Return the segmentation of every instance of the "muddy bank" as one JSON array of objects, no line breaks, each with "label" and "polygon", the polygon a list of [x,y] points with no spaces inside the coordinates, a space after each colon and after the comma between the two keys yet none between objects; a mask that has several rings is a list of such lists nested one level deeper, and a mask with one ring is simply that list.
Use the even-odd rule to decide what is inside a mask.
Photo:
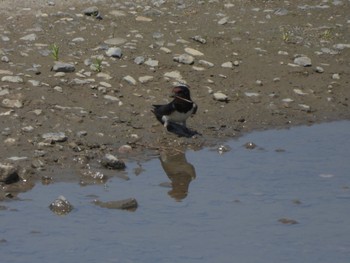
[{"label": "muddy bank", "polygon": [[[23,178],[59,177],[63,169],[76,169],[78,174],[93,167],[102,172],[99,161],[108,153],[126,160],[130,158],[145,160],[165,148],[199,148],[222,141],[252,130],[279,128],[350,118],[348,103],[349,93],[350,23],[348,15],[349,1],[291,1],[287,2],[225,1],[102,1],[14,1],[1,1],[1,7],[0,119],[1,133],[0,164],[13,163]],[[192,97],[199,107],[197,114],[188,121],[188,126],[202,135],[194,138],[181,138],[165,131],[150,112],[151,105],[169,102],[169,91],[176,82],[187,83],[191,88]],[[56,60],[69,64],[70,69],[52,70]],[[47,138],[48,134],[58,136],[58,140]],[[92,7],[93,12],[89,15],[86,9]],[[186,53],[184,61],[177,59]]]}]

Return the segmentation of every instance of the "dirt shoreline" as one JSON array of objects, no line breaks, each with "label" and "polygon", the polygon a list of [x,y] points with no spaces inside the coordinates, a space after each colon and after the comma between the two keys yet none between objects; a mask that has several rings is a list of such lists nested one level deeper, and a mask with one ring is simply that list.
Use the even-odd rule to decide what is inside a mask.
[{"label": "dirt shoreline", "polygon": [[[171,148],[185,149],[190,148],[196,149],[217,144],[250,131],[280,128],[338,120],[349,119],[350,39],[349,1],[292,1],[283,3],[246,1],[130,1],[17,1],[0,1],[1,16],[0,111],[1,136],[0,164],[11,163],[20,169],[22,178],[56,177],[66,169],[82,170],[92,163],[97,163],[107,153],[127,159],[145,160],[158,151]],[[191,88],[192,97],[199,107],[198,114],[188,121],[188,126],[203,135],[192,138],[182,138],[165,131],[150,112],[151,105],[169,101],[168,95],[175,82],[186,82]],[[59,48],[59,60],[74,65],[75,71],[71,73],[56,73],[51,70],[55,62],[50,53],[54,42]],[[194,64],[177,63],[173,58],[186,53],[194,58]],[[84,15],[82,10],[95,5],[103,19]],[[44,139],[46,133],[64,133],[65,140],[55,142]],[[120,47],[122,54],[121,58],[108,57],[105,52],[113,46]],[[214,93],[222,92],[228,98],[223,101],[214,100]],[[91,67],[101,58],[102,66],[100,74]],[[298,64],[297,57],[309,59],[304,66]],[[135,58],[143,59],[143,63],[136,63]],[[127,149],[123,145],[132,146],[132,152]],[[17,75],[21,80],[8,79]],[[117,43],[107,42],[114,39]]]}]

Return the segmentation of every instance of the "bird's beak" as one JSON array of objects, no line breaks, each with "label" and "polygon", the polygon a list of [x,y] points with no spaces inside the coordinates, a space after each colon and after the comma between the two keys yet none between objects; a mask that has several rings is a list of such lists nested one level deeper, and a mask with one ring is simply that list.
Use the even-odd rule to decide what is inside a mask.
[{"label": "bird's beak", "polygon": [[173,92],[168,96],[171,98],[175,98],[175,96],[176,96],[174,92]]}]

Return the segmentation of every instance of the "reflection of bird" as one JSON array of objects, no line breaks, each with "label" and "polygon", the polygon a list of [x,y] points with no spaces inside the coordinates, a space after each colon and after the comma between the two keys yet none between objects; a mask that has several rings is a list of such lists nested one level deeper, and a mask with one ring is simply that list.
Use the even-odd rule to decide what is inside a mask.
[{"label": "reflection of bird", "polygon": [[187,86],[183,85],[180,85],[173,88],[173,94],[174,100],[168,104],[162,105],[153,105],[152,111],[155,115],[158,120],[166,127],[168,126],[169,122],[181,123],[185,127],[187,118],[196,113],[197,109],[197,105],[192,101],[190,96],[190,92]]},{"label": "reflection of bird", "polygon": [[181,152],[171,153],[165,152],[161,152],[160,157],[161,164],[165,172],[171,181],[172,190],[169,191],[169,195],[178,201],[180,201],[187,197],[189,185],[192,180],[196,177],[195,167],[187,161],[185,154]]}]

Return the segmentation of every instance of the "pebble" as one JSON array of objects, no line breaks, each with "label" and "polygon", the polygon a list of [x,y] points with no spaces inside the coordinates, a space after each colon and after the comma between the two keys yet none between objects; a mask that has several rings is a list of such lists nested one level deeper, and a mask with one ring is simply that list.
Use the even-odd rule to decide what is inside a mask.
[{"label": "pebble", "polygon": [[167,54],[170,54],[171,52],[171,50],[170,49],[165,47],[162,47],[159,49]]},{"label": "pebble", "polygon": [[127,40],[123,38],[115,37],[117,38],[111,38],[104,41],[105,44],[117,46],[122,45],[127,42]]},{"label": "pebble", "polygon": [[21,100],[15,99],[11,99],[5,98],[7,99],[2,100],[2,106],[6,108],[22,108],[23,106],[23,104]]},{"label": "pebble", "polygon": [[122,56],[122,50],[118,47],[113,47],[109,48],[106,52],[106,55],[110,57],[119,58],[123,57]]},{"label": "pebble", "polygon": [[103,208],[114,209],[118,209],[129,210],[133,211],[137,209],[138,205],[138,204],[135,198],[129,198],[127,199],[115,201],[103,202],[99,200],[94,200],[93,203],[98,206]]},{"label": "pebble", "polygon": [[206,44],[207,40],[206,42],[206,39],[198,35],[197,35],[193,37],[192,38],[192,39],[202,44]]},{"label": "pebble", "polygon": [[132,85],[136,85],[137,82],[136,81],[132,76],[128,75],[124,77],[123,76],[123,80],[124,80],[128,83]]},{"label": "pebble", "polygon": [[101,165],[106,168],[111,169],[124,169],[126,166],[124,162],[120,160],[115,156],[111,154],[106,154],[101,160]]},{"label": "pebble", "polygon": [[10,61],[10,59],[6,56],[2,56],[1,59],[1,61],[5,63],[9,63]]},{"label": "pebble", "polygon": [[63,72],[67,73],[69,72],[73,72],[75,71],[75,67],[74,65],[70,63],[66,63],[57,61],[52,68],[52,71],[59,72]]},{"label": "pebble", "polygon": [[232,68],[233,67],[233,63],[229,61],[230,62],[224,62],[221,66],[221,67],[226,68]]},{"label": "pebble", "polygon": [[59,196],[58,198],[49,205],[50,210],[56,214],[59,215],[65,215],[69,213],[73,210],[73,207],[69,201],[63,196]]},{"label": "pebble", "polygon": [[340,74],[336,73],[332,75],[332,79],[335,80],[339,80],[340,78]]},{"label": "pebble", "polygon": [[228,100],[228,96],[221,92],[216,92],[212,94],[214,95],[213,96],[214,100],[225,102],[229,101]]},{"label": "pebble", "polygon": [[37,39],[37,35],[34,33],[30,34],[29,34],[20,38],[21,40],[28,41],[35,41]]},{"label": "pebble", "polygon": [[189,48],[185,48],[185,52],[193,56],[203,56],[205,55],[201,52],[195,49],[191,48],[187,47]]},{"label": "pebble", "polygon": [[49,143],[61,142],[65,142],[68,138],[64,132],[49,132],[51,133],[46,133],[42,134],[42,138],[46,141],[51,142]]},{"label": "pebble", "polygon": [[157,67],[159,63],[159,62],[158,60],[154,60],[150,58],[143,63],[151,67]]},{"label": "pebble", "polygon": [[318,66],[315,68],[315,71],[318,73],[323,73],[324,71],[324,69],[322,67]]},{"label": "pebble", "polygon": [[134,59],[134,63],[138,64],[139,65],[143,64],[145,60],[146,59],[142,56],[138,56]]},{"label": "pebble", "polygon": [[146,17],[142,16],[138,16],[134,19],[137,21],[144,22],[151,22],[152,20],[153,19]]},{"label": "pebble", "polygon": [[183,78],[180,72],[178,71],[170,71],[172,72],[168,72],[164,73],[164,77],[168,78],[172,78],[176,80],[181,81]]},{"label": "pebble", "polygon": [[176,56],[172,59],[175,61],[183,64],[192,65],[194,62],[194,57],[190,56],[192,55],[187,54],[183,54],[179,56]]},{"label": "pebble", "polygon": [[152,81],[154,77],[152,76],[142,76],[138,78],[139,82],[144,84],[145,83]]},{"label": "pebble", "polygon": [[295,93],[299,95],[303,95],[301,96],[306,95],[309,93],[306,93],[299,89],[293,89],[294,93]]},{"label": "pebble", "polygon": [[7,164],[0,163],[0,182],[6,184],[10,184],[18,182],[20,179],[17,169],[14,165],[5,163]]},{"label": "pebble", "polygon": [[211,62],[204,60],[199,60],[198,63],[202,65],[211,68],[209,67],[214,67],[214,64]]},{"label": "pebble", "polygon": [[302,57],[298,57],[294,59],[294,64],[305,67],[311,66],[312,64],[311,59],[305,56],[300,56]]},{"label": "pebble", "polygon": [[220,25],[224,25],[228,23],[229,17],[224,17],[218,21],[219,26]]},{"label": "pebble", "polygon": [[83,10],[82,12],[84,15],[91,16],[97,16],[98,12],[99,14],[99,9],[95,6],[91,6],[93,7],[89,7]]},{"label": "pebble", "polygon": [[120,101],[119,98],[118,98],[114,96],[109,95],[105,95],[103,96],[105,100],[106,99],[112,101],[118,101],[119,102]]},{"label": "pebble", "polygon": [[5,82],[16,83],[22,83],[24,82],[22,78],[19,76],[5,76],[1,78],[1,81]]},{"label": "pebble", "polygon": [[132,148],[131,146],[126,144],[127,145],[123,145],[118,148],[118,152],[121,153],[128,153],[132,152]]}]

